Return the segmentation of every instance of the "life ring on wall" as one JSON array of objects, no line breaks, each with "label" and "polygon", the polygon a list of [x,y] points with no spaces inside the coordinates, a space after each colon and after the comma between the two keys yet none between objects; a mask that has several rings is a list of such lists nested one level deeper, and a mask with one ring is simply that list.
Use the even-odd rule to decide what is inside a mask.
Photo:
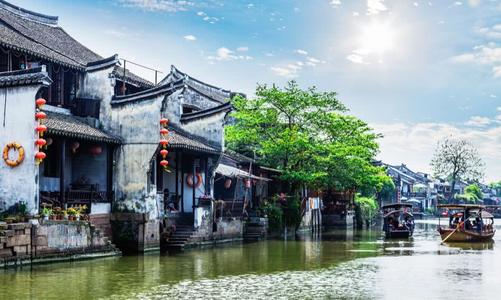
[{"label": "life ring on wall", "polygon": [[200,187],[202,183],[202,177],[200,173],[196,173],[195,175],[197,179],[196,183],[193,182],[193,175],[192,173],[188,173],[186,178],[186,182],[188,186],[192,187],[195,185],[196,188]]},{"label": "life ring on wall", "polygon": [[[18,143],[14,142],[10,142],[12,143],[7,144],[3,150],[3,158],[6,164],[12,168],[16,167],[23,162],[25,156],[25,152],[23,147]],[[18,159],[14,160],[9,159],[9,151],[13,149],[18,152]]]}]

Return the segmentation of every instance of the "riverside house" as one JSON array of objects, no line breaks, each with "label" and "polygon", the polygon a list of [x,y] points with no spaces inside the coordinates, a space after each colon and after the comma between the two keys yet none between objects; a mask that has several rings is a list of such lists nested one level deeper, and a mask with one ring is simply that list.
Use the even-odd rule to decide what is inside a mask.
[{"label": "riverside house", "polygon": [[[214,178],[223,153],[224,125],[231,108],[229,100],[233,95],[231,91],[210,85],[194,78],[173,67],[168,75],[158,83],[152,83],[122,68],[118,55],[103,58],[78,42],[58,26],[58,18],[30,11],[0,0],[0,146],[4,151],[4,161],[0,162],[0,212],[7,213],[17,207],[26,207],[29,215],[40,214],[43,207],[62,208],[85,205],[88,218],[87,226],[104,237],[113,238],[113,242],[124,250],[143,251],[159,247],[161,231],[176,228],[185,230],[198,241],[240,236],[242,232],[241,218],[228,225],[225,220],[214,220]],[[42,103],[36,100],[45,99],[46,105]],[[58,249],[66,248],[59,242]]]}]

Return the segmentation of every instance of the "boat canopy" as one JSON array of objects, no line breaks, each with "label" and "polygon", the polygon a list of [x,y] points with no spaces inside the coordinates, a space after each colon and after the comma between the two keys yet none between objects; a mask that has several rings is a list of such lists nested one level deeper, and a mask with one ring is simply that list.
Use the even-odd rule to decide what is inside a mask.
[{"label": "boat canopy", "polygon": [[412,213],[408,212],[403,212],[399,210],[394,210],[389,212],[382,216],[384,217],[382,218],[386,218],[394,214],[398,213],[402,213],[407,216],[413,217]]},{"label": "boat canopy", "polygon": [[412,204],[400,203],[395,203],[393,204],[385,205],[380,208],[385,209],[393,208],[395,209],[406,208],[411,208],[413,207]]},{"label": "boat canopy", "polygon": [[441,204],[437,205],[437,208],[457,209],[463,210],[468,209],[485,209],[485,206],[483,205],[471,204]]}]

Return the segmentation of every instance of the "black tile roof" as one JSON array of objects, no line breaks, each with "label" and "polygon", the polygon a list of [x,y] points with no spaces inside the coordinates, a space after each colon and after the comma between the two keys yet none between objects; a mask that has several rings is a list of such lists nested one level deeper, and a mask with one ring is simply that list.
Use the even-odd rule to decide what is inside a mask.
[{"label": "black tile roof", "polygon": [[182,149],[187,150],[204,152],[214,154],[221,154],[222,150],[219,148],[212,145],[200,138],[194,136],[184,131],[179,128],[170,126],[169,129],[170,132],[167,139],[169,142],[168,148],[173,149]]},{"label": "black tile roof", "polygon": [[232,110],[232,106],[230,102],[228,102],[212,108],[211,108],[199,111],[189,113],[185,113],[181,115],[181,117],[180,121],[184,123],[208,117],[217,113],[224,111],[228,112]]},{"label": "black tile roof", "polygon": [[73,116],[47,111],[46,110],[47,118],[44,123],[48,128],[47,132],[49,135],[53,135],[79,139],[105,143],[120,144],[122,139],[106,133],[96,128],[95,128]]},{"label": "black tile roof", "polygon": [[15,86],[35,84],[44,84],[49,85],[52,81],[45,70],[45,67],[38,67],[36,68],[7,72],[0,72],[0,87]]},{"label": "black tile roof", "polygon": [[[3,48],[15,50],[28,55],[33,56],[68,67],[84,71],[88,64],[97,61],[103,60],[103,58],[77,41],[57,25],[57,17],[47,16],[20,8],[5,1],[0,0],[0,44]],[[132,83],[147,87],[153,87],[152,83],[130,72],[126,72],[126,77]]]}]

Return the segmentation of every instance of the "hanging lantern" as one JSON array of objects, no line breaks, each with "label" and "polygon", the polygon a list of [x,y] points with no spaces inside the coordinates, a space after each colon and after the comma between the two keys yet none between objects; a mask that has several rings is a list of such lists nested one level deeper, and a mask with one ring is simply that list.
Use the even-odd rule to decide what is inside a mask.
[{"label": "hanging lantern", "polygon": [[40,138],[36,140],[35,143],[38,147],[42,147],[46,145],[47,145],[47,141],[44,139],[42,138]]},{"label": "hanging lantern", "polygon": [[103,150],[101,146],[97,145],[93,146],[89,148],[89,153],[92,155],[96,156],[101,154]]},{"label": "hanging lantern", "polygon": [[163,149],[161,150],[160,151],[160,155],[165,159],[168,154],[168,150],[164,149]]},{"label": "hanging lantern", "polygon": [[43,152],[36,152],[35,154],[35,158],[40,161],[46,158],[46,154]]},{"label": "hanging lantern", "polygon": [[41,135],[39,136],[43,136],[43,134],[46,130],[47,132],[47,127],[44,125],[39,125],[36,127],[36,131]]},{"label": "hanging lantern", "polygon": [[163,128],[160,130],[160,134],[165,136],[166,135],[170,134],[169,133],[169,130],[165,128]]},{"label": "hanging lantern", "polygon": [[228,178],[225,180],[224,186],[227,190],[228,189],[231,187],[232,181],[230,178]]},{"label": "hanging lantern", "polygon": [[161,125],[165,127],[168,123],[170,121],[166,118],[161,118],[159,122],[160,124]]},{"label": "hanging lantern", "polygon": [[161,159],[160,164],[162,167],[167,167],[169,163],[168,162],[167,160],[162,160]]},{"label": "hanging lantern", "polygon": [[165,148],[168,144],[169,143],[168,140],[164,139],[161,139],[159,143],[161,144],[159,145],[161,145]]},{"label": "hanging lantern", "polygon": [[47,116],[45,112],[39,111],[35,113],[35,118],[38,120],[42,120],[47,118]]},{"label": "hanging lantern", "polygon": [[71,150],[73,154],[75,154],[77,149],[81,146],[80,145],[78,141],[77,143],[76,141],[72,143],[71,146]]},{"label": "hanging lantern", "polygon": [[35,102],[37,106],[37,107],[41,108],[42,106],[46,104],[46,100],[42,98],[38,98]]}]

